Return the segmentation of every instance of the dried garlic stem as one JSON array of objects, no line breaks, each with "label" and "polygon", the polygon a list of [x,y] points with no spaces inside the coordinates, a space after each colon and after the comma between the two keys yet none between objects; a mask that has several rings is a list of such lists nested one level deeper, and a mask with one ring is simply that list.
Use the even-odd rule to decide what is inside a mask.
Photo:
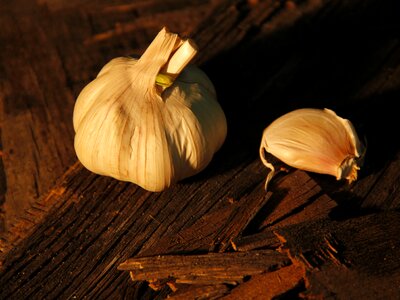
[{"label": "dried garlic stem", "polygon": [[179,75],[180,73],[193,58],[196,55],[197,51],[197,47],[194,43],[194,42],[189,39],[185,40],[182,44],[175,52],[167,63],[163,68],[163,72],[164,72],[171,75]]},{"label": "dried garlic stem", "polygon": [[189,63],[197,53],[197,47],[192,40],[188,39],[180,43],[177,49],[170,58],[169,60],[164,66],[156,78],[156,84],[160,86],[164,89],[172,85],[174,81],[179,75],[182,71]]}]

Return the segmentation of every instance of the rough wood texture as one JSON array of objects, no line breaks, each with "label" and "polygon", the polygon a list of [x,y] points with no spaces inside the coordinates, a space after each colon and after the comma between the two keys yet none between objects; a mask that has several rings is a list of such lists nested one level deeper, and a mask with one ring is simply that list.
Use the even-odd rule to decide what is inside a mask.
[{"label": "rough wood texture", "polygon": [[249,235],[239,237],[233,240],[232,243],[234,250],[239,251],[247,251],[262,248],[266,248],[275,249],[281,246],[281,243],[278,237],[270,230],[264,230],[264,231],[257,233]]},{"label": "rough wood texture", "polygon": [[[2,0],[0,15],[2,53],[0,58],[1,74],[0,98],[3,102],[0,109],[1,125],[1,183],[2,221],[2,231],[11,230],[17,220],[26,216],[25,212],[39,198],[47,193],[58,177],[62,175],[76,159],[73,147],[72,111],[75,99],[82,87],[95,77],[103,64],[113,57],[140,53],[162,26],[167,26],[173,31],[183,34],[189,34],[211,7],[206,3],[199,5],[195,2],[189,5],[177,0],[173,6],[159,5],[162,1],[143,2],[127,7],[92,3],[88,2],[83,5],[76,4],[74,8],[62,2],[49,8],[58,8],[51,12],[45,3],[19,0],[11,3]],[[108,53],[106,43],[113,41]],[[109,29],[111,25],[119,30]],[[125,22],[131,18],[135,21]],[[185,24],[178,20],[186,20]]]},{"label": "rough wood texture", "polygon": [[[132,282],[127,272],[117,270],[117,266],[130,257],[154,255],[233,250],[276,249],[287,241],[288,250],[298,245],[299,252],[283,252],[308,268],[304,284],[294,288],[290,281],[283,289],[295,298],[300,293],[325,296],[352,294],[365,300],[394,295],[400,259],[394,254],[399,228],[397,211],[400,207],[400,141],[393,136],[399,126],[398,113],[393,105],[400,95],[400,9],[398,1],[360,0],[339,0],[257,1],[233,0],[194,1],[172,0],[130,1],[118,0],[101,4],[94,1],[36,1],[19,0],[0,2],[0,201],[2,205],[0,217],[0,248],[1,254],[0,299],[128,298],[133,299],[163,299],[173,292],[169,286],[153,292],[144,282]],[[73,149],[72,110],[76,95],[112,57],[141,53],[162,26],[168,26],[171,30],[194,38],[201,50],[196,60],[215,84],[219,100],[227,116],[229,129],[226,142],[209,167],[199,175],[175,185],[163,193],[149,193],[134,185],[91,174],[77,163]],[[359,133],[368,140],[368,150],[359,180],[350,186],[331,177],[291,170],[276,177],[267,196],[262,189],[267,171],[257,157],[262,130],[273,119],[292,109],[307,106],[332,108],[341,116],[351,119]],[[212,287],[187,286],[180,292],[190,296],[210,293],[210,298],[230,293],[232,288],[223,284]],[[250,291],[240,285],[231,292],[245,297]],[[293,232],[310,242],[293,241]],[[264,275],[272,279],[273,271]]]},{"label": "rough wood texture", "polygon": [[263,208],[265,204],[270,198],[271,193],[265,193],[261,187],[257,186],[250,194],[245,196],[239,201],[229,198],[225,206],[209,213],[205,214],[197,220],[194,224],[171,235],[167,235],[159,240],[155,246],[149,249],[145,247],[139,253],[140,256],[152,255],[157,254],[188,253],[196,251],[206,252],[216,251],[223,252],[231,246],[234,239],[238,237],[244,230],[256,214]]},{"label": "rough wood texture", "polygon": [[400,212],[384,212],[377,214],[371,214],[342,221],[325,220],[307,223],[279,230],[279,234],[286,239],[285,248],[293,259],[308,268],[308,276],[309,286],[306,294],[310,297],[318,295],[324,298],[329,298],[334,290],[337,298],[366,299],[396,299],[399,295],[400,269],[400,261],[398,257],[400,226]]},{"label": "rough wood texture", "polygon": [[201,286],[203,285],[190,286],[190,288],[181,285],[176,292],[170,295],[168,299],[175,300],[185,300],[208,299],[218,299],[220,298],[229,292],[229,288],[226,285],[221,284],[217,285],[209,285]]},{"label": "rough wood texture", "polygon": [[296,295],[299,291],[292,291],[299,288],[300,292],[304,287],[305,272],[303,267],[292,264],[292,265],[284,267],[273,272],[254,275],[249,280],[235,288],[233,290],[230,294],[222,298],[225,300],[246,299],[269,299],[290,297],[290,293],[294,293],[291,295]]},{"label": "rough wood texture", "polygon": [[224,283],[236,285],[241,282],[245,276],[255,275],[281,267],[290,262],[289,258],[285,255],[272,250],[257,250],[253,251],[229,253],[212,253],[201,255],[159,256],[140,258],[131,258],[122,263],[118,267],[119,270],[131,272],[131,277],[135,280],[160,280],[170,278],[178,283],[208,284],[217,283],[215,284]]}]

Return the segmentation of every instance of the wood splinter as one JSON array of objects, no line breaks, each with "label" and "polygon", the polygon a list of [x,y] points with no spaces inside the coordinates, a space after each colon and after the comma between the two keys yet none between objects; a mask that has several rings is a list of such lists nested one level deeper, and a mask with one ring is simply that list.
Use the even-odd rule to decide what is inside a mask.
[{"label": "wood splinter", "polygon": [[118,269],[124,271],[129,271],[133,280],[143,280],[151,283],[150,287],[155,286],[159,287],[159,282],[169,283],[173,282],[173,278],[177,283],[196,284],[228,284],[235,285],[242,282],[244,277],[274,270],[286,265],[290,264],[288,257],[273,250],[260,250],[256,251],[227,253],[212,253],[200,255],[171,255],[147,257],[135,258],[131,258],[119,265]]}]

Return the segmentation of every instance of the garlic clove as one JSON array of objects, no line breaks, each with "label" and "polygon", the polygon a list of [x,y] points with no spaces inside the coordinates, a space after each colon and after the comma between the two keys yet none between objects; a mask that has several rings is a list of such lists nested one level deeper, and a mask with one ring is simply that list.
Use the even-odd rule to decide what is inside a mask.
[{"label": "garlic clove", "polygon": [[198,173],[208,165],[214,154],[224,142],[227,130],[225,115],[217,102],[215,90],[211,82],[205,74],[194,66],[187,65],[197,51],[192,41],[183,41],[176,34],[170,33],[164,28],[159,33],[142,56],[138,59],[127,57],[113,59],[102,68],[97,77],[82,90],[75,104],[73,119],[75,133],[75,148],[78,158],[86,168],[96,173],[135,183],[150,191],[161,191],[180,180]]},{"label": "garlic clove", "polygon": [[364,149],[351,122],[336,115],[334,111],[327,109],[326,110],[306,108],[296,110],[288,113],[275,120],[264,130],[260,148],[260,157],[264,165],[268,167],[271,171],[268,175],[266,181],[266,187],[274,175],[275,169],[271,163],[266,158],[265,152],[268,152],[290,166],[307,171],[336,176],[337,180],[343,179],[347,179],[349,183],[357,179],[358,163],[364,154]]}]

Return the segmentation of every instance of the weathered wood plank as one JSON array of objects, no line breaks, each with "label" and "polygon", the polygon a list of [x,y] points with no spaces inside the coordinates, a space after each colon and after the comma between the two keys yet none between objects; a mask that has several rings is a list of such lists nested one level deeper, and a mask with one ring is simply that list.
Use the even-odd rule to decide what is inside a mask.
[{"label": "weathered wood plank", "polygon": [[272,230],[267,229],[261,232],[249,235],[243,236],[238,237],[232,241],[232,246],[235,251],[248,251],[256,249],[264,248],[275,249],[281,246],[281,242],[278,237],[274,234]]},{"label": "weathered wood plank", "polygon": [[[223,250],[230,246],[230,241],[241,233],[254,216],[264,205],[270,197],[270,193],[266,194],[262,187],[263,173],[263,168],[258,161],[254,161],[239,171],[233,170],[214,177],[213,182],[205,181],[201,188],[205,193],[207,199],[198,199],[195,193],[192,196],[197,203],[186,206],[181,221],[166,227],[166,231],[160,232],[160,235],[155,235],[139,253],[141,255],[160,254],[199,251],[210,251]],[[230,179],[233,175],[239,182],[234,184]],[[214,203],[214,209],[209,211],[209,203]],[[194,218],[195,214],[201,216],[200,218]],[[201,205],[201,201],[206,201],[205,205]],[[214,170],[216,174],[221,171]]]},{"label": "weathered wood plank", "polygon": [[247,251],[262,248],[277,248],[281,245],[279,240],[274,233],[277,228],[299,223],[328,218],[329,215],[337,205],[331,198],[322,192],[321,187],[304,172],[298,170],[279,178],[275,178],[270,188],[275,191],[270,199],[258,214],[257,218],[252,221],[251,227],[256,228],[256,233],[238,237],[232,240],[232,245],[236,251]]},{"label": "weathered wood plank", "polygon": [[218,299],[229,292],[229,288],[223,284],[217,285],[207,285],[203,286],[201,285],[193,286],[187,287],[189,286],[178,285],[178,289],[176,293],[169,295],[168,299],[175,300],[185,300],[208,299]]},{"label": "weathered wood plank", "polygon": [[337,298],[347,297],[361,299],[369,299],[384,298],[389,299],[399,297],[400,261],[398,257],[400,226],[400,213],[393,211],[363,216],[340,221],[325,220],[300,224],[277,230],[286,242],[282,249],[289,251],[290,255],[296,262],[301,264],[308,269],[307,276],[309,284],[306,294],[311,297],[317,295],[327,298],[334,292]]},{"label": "weathered wood plank", "polygon": [[10,9],[0,12],[1,31],[0,36],[2,47],[0,58],[0,75],[2,79],[0,85],[0,97],[1,101],[0,116],[2,127],[1,133],[4,171],[6,178],[5,198],[3,207],[5,227],[12,225],[12,220],[23,212],[36,199],[47,191],[75,160],[73,152],[73,129],[70,121],[72,117],[73,95],[67,86],[61,58],[40,23],[30,16],[39,14],[38,18],[48,18],[47,14],[40,14],[34,5],[24,5],[20,3],[25,8],[19,12]]},{"label": "weathered wood plank", "polygon": [[[71,78],[71,74],[81,74],[77,68],[75,67],[80,65],[80,63],[76,61],[67,62],[69,57],[73,57],[74,56],[70,55],[73,51],[71,50],[77,50],[76,47],[75,47],[70,48],[66,54],[63,54],[64,60],[67,60],[65,63],[66,66],[74,66],[75,69],[71,69],[70,71],[67,71],[68,75],[68,78]],[[254,24],[250,26],[255,26],[258,24],[255,19],[250,18],[250,19],[246,21],[248,24],[252,24],[252,22],[256,22]],[[60,49],[64,49],[66,47],[61,47],[61,45],[60,45],[56,48]],[[79,81],[80,80],[75,78],[73,82]],[[58,42],[59,45],[61,42],[61,38]],[[99,51],[93,51],[93,53],[97,53]],[[74,38],[76,34],[74,30]],[[66,40],[71,40],[71,37],[68,39]],[[81,55],[82,54],[82,50],[80,50]],[[242,40],[238,40],[238,42],[240,41]],[[203,56],[206,57],[206,55]],[[261,4],[264,5],[266,4]],[[235,8],[238,9],[240,8]],[[55,36],[55,31],[54,34]],[[205,33],[204,36],[206,35]],[[71,44],[73,43],[68,43]],[[88,79],[87,77],[86,80]],[[254,130],[249,130],[252,131]]]},{"label": "weathered wood plank", "polygon": [[196,282],[221,283],[227,283],[231,284],[243,279],[245,276],[263,273],[283,266],[289,262],[289,258],[285,255],[273,250],[254,250],[256,251],[225,253],[212,253],[201,255],[172,255],[137,258],[131,258],[122,263],[118,267],[119,270],[130,271],[134,280],[149,280],[153,279],[157,280],[171,278],[176,279],[176,282],[190,282],[196,284]]},{"label": "weathered wood plank", "polygon": [[[29,291],[39,297],[47,296],[51,297],[63,293],[75,292],[79,295],[87,293],[91,287],[98,289],[98,280],[106,281],[118,275],[114,265],[136,252],[145,244],[154,244],[153,235],[158,237],[173,224],[183,226],[188,218],[197,218],[217,204],[221,205],[221,199],[226,201],[227,191],[235,191],[230,184],[231,175],[224,174],[216,176],[215,182],[210,182],[205,179],[184,188],[193,190],[193,192],[187,191],[194,196],[183,201],[177,195],[185,185],[179,185],[162,194],[146,192],[134,185],[94,175],[80,167],[65,182],[82,184],[70,190],[68,185],[62,194],[57,196],[60,206],[50,213],[30,238],[25,240],[23,245],[8,253],[3,266],[3,270],[8,270],[0,280],[2,285],[7,286],[3,293],[25,294]],[[243,186],[236,186],[243,194],[249,180],[256,182],[255,189],[261,188],[263,179],[262,166],[258,163],[236,175],[246,179]],[[31,290],[39,283],[52,288],[48,289]],[[77,290],[85,279],[85,288]],[[103,261],[108,267],[104,268],[97,261]],[[185,209],[189,205],[191,214],[187,215]],[[25,287],[16,289],[19,283],[23,283]],[[254,173],[254,167],[260,169],[259,173]],[[56,276],[60,279],[57,283],[53,280]],[[35,249],[34,253],[28,254],[30,249]],[[197,187],[204,186],[201,193]],[[25,265],[30,260],[31,268]],[[19,272],[24,265],[24,274]],[[221,191],[221,185],[227,187]],[[76,280],[76,276],[81,277],[81,280]],[[84,261],[77,265],[79,259]],[[46,275],[52,274],[52,279]],[[66,274],[75,274],[72,277]],[[85,183],[84,178],[88,178]],[[29,278],[34,274],[34,278]]]},{"label": "weathered wood plank", "polygon": [[230,294],[222,298],[223,300],[248,299],[272,299],[282,297],[290,297],[289,293],[295,289],[299,289],[293,295],[297,294],[304,289],[304,285],[305,271],[303,267],[292,264],[272,272],[254,275],[247,281],[237,287],[234,288]]},{"label": "weathered wood plank", "polygon": [[[68,4],[66,10],[60,10],[62,3],[56,4],[57,9],[51,10],[42,2],[40,6],[33,2],[19,1],[7,3],[5,9],[0,12],[0,24],[3,29],[0,34],[0,42],[2,49],[0,56],[0,77],[5,79],[0,82],[0,98],[3,104],[0,108],[1,132],[1,171],[2,185],[0,203],[4,202],[0,230],[0,238],[4,231],[12,231],[19,218],[29,216],[26,211],[35,205],[35,201],[46,194],[59,177],[75,162],[76,158],[73,147],[72,111],[75,99],[83,86],[93,79],[102,66],[110,59],[119,56],[141,53],[162,26],[168,26],[171,30],[184,34],[189,34],[211,7],[209,2],[193,3],[199,9],[193,9],[182,1],[170,1],[171,6],[166,5],[161,1],[154,1],[131,11],[111,11],[110,5],[94,3],[89,1],[82,4]],[[86,42],[107,29],[118,26],[127,28],[118,32],[114,32],[108,37],[93,44]],[[132,13],[137,15],[132,24]],[[28,227],[33,226],[27,222]]]},{"label": "weathered wood plank", "polygon": [[[50,190],[61,195],[48,195],[54,208],[39,204],[47,195],[34,202],[25,223],[20,219],[19,229],[29,226],[39,217],[42,223],[19,245],[2,257],[4,262],[0,279],[1,296],[48,298],[89,297],[99,299],[128,290],[133,294],[144,285],[132,286],[126,274],[116,270],[117,264],[141,251],[156,251],[158,242],[165,237],[170,238],[194,225],[204,216],[223,209],[233,199],[239,202],[259,196],[266,171],[258,161],[257,150],[263,127],[279,114],[300,106],[329,106],[339,110],[367,135],[369,142],[369,153],[359,181],[348,187],[330,177],[309,174],[321,187],[321,198],[317,186],[310,189],[312,181],[306,184],[305,195],[315,197],[309,202],[306,196],[297,198],[298,202],[284,204],[279,201],[263,212],[272,217],[269,222],[262,213],[260,220],[269,226],[295,224],[307,220],[312,212],[324,218],[334,205],[325,193],[340,204],[331,217],[342,217],[359,213],[359,205],[367,195],[366,207],[398,208],[398,141],[391,139],[391,132],[381,130],[398,126],[395,110],[391,109],[391,101],[398,98],[399,48],[393,4],[371,1],[300,1],[285,5],[280,1],[254,1],[216,2],[216,10],[195,32],[202,50],[209,46],[198,59],[215,84],[222,105],[228,116],[229,132],[227,142],[210,167],[197,177],[185,181],[160,194],[150,194],[132,185],[93,175],[81,168],[66,174],[68,184],[60,182]],[[63,63],[55,69],[61,71],[63,78],[54,79],[49,75],[34,79],[42,68],[53,74],[42,58],[31,63],[21,83],[4,83],[1,91],[19,95],[13,88],[24,88],[35,80],[40,83],[33,91],[43,102],[53,98],[61,100],[63,96],[45,85],[44,80],[55,81],[73,97],[109,58],[141,49],[151,38],[156,28],[134,30],[131,23],[121,32],[99,41],[84,44],[98,34],[119,29],[114,23],[119,17],[115,11],[93,12],[71,9],[68,14],[56,9],[49,12],[45,10],[34,16],[26,14],[21,24],[28,25],[40,17],[46,19],[32,25],[32,32],[40,32],[39,45],[57,45],[47,52],[36,46],[34,54],[49,54],[51,59]],[[22,161],[15,170],[10,162],[16,158],[4,136],[24,141],[28,131],[24,126],[30,123],[40,133],[40,129],[49,130],[44,123],[22,122],[15,128],[7,124],[8,133],[4,133],[3,118],[12,118],[2,113],[2,159],[5,170],[2,182],[11,183],[8,172],[18,173],[18,168],[26,167]],[[17,8],[29,13],[29,7],[7,4],[7,13],[1,14],[0,22],[16,22],[7,16],[9,12],[18,17]],[[52,119],[61,116],[64,108],[56,108],[56,115],[46,115],[40,106],[31,108],[35,116]],[[33,42],[26,27],[20,29],[23,39],[13,38],[20,47]],[[19,79],[10,66],[0,65],[0,76]],[[31,158],[43,149],[27,153],[29,176],[36,173]],[[26,58],[36,58],[29,55],[12,58],[22,68]],[[0,43],[4,53],[13,53],[12,43]],[[296,182],[288,187],[288,193],[302,191]],[[377,285],[378,277],[367,277],[363,282]],[[44,143],[46,135],[38,140],[44,148],[53,151],[52,147]],[[350,271],[347,281],[356,280],[359,273]],[[329,273],[321,273],[321,282],[329,282]],[[33,194],[34,180],[30,179],[27,189]],[[58,124],[53,136],[58,137],[63,125]],[[100,19],[108,13],[113,21],[109,23]],[[11,135],[19,128],[23,129],[21,137]],[[380,29],[387,20],[395,25]],[[272,192],[279,195],[279,182]],[[354,210],[345,205],[346,201],[354,204]],[[368,260],[366,252],[358,261]],[[365,28],[372,27],[373,33],[366,33]],[[121,19],[127,18],[129,13],[121,13]],[[54,181],[60,173],[50,174]],[[250,229],[257,231],[258,227],[250,224]],[[3,195],[11,189],[2,189]],[[159,296],[166,297],[164,289]],[[382,146],[387,152],[382,156]],[[366,242],[359,242],[368,249]],[[174,24],[180,23],[178,16]],[[157,294],[147,293],[155,298]]]},{"label": "weathered wood plank", "polygon": [[314,220],[327,218],[329,214],[337,205],[329,196],[325,194],[319,185],[306,173],[302,171],[296,171],[290,176],[286,176],[280,179],[279,185],[275,184],[273,188],[274,192],[274,201],[269,202],[265,209],[270,212],[266,217],[264,221],[260,224],[260,228],[268,228],[273,229],[284,226]]},{"label": "weathered wood plank", "polygon": [[[73,193],[76,189],[87,184],[87,179],[91,180],[94,175],[84,171],[80,163],[76,163],[70,168],[58,182],[56,186],[48,192],[48,194],[41,197],[32,202],[30,207],[26,211],[25,216],[17,219],[6,229],[2,233],[0,241],[0,262],[3,262],[6,254],[22,240],[31,234],[35,228],[35,224],[39,224],[44,221],[47,214],[51,209],[58,210],[64,204],[60,197],[64,197],[66,198],[71,197],[72,201],[75,201]],[[85,174],[80,182],[78,181],[74,182],[73,180],[81,170]]]},{"label": "weathered wood plank", "polygon": [[[215,182],[210,182],[204,178],[186,188],[197,192],[193,196],[185,201],[176,196],[182,189],[184,184],[171,188],[167,193],[148,193],[134,185],[91,174],[78,163],[61,182],[57,194],[53,193],[42,201],[57,201],[57,205],[42,222],[24,243],[14,249],[4,257],[3,274],[0,280],[1,284],[8,287],[2,292],[6,294],[21,295],[30,292],[39,297],[53,297],[57,295],[73,293],[81,296],[87,293],[98,293],[100,287],[122,278],[115,269],[115,265],[135,253],[146,254],[168,252],[193,250],[190,246],[197,245],[197,249],[210,250],[210,241],[218,241],[219,234],[224,238],[225,225],[231,221],[229,229],[236,223],[238,234],[257,211],[266,199],[263,184],[265,176],[262,164],[258,160],[235,175],[242,184],[231,185],[230,179],[233,174],[215,175]],[[166,243],[172,248],[157,247],[154,243],[161,242],[160,237],[164,234]],[[199,221],[180,231],[191,218]],[[52,288],[31,290],[40,283]],[[211,220],[222,220],[219,229],[215,225]],[[183,237],[183,243],[176,245],[176,237]],[[247,216],[243,221],[234,216]],[[236,199],[235,203],[229,203],[233,195]],[[246,215],[246,209],[255,211]],[[213,239],[206,240],[208,232]],[[201,194],[197,186],[204,187]],[[254,202],[254,207],[245,207]],[[25,286],[17,288],[21,282]],[[244,211],[238,215],[239,209]],[[296,173],[287,176],[297,176]],[[228,213],[222,214],[225,209]],[[99,266],[98,261],[103,261]],[[24,273],[20,272],[23,267]]]},{"label": "weathered wood plank", "polygon": [[192,225],[171,235],[166,235],[158,240],[157,244],[149,248],[144,247],[139,253],[139,256],[143,256],[159,254],[188,253],[198,251],[205,252],[218,251],[222,252],[231,246],[232,241],[244,231],[246,227],[257,213],[261,210],[270,197],[271,193],[265,193],[260,183],[250,194],[245,196],[239,201],[229,198],[224,207],[217,209],[205,214]]}]

